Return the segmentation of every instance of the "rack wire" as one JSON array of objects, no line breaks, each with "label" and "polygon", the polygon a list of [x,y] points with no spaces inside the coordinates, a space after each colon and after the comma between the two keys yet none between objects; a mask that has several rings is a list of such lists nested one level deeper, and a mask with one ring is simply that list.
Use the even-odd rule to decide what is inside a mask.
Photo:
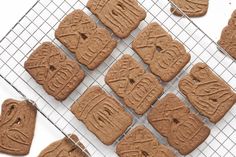
[{"label": "rack wire", "polygon": [[[121,40],[112,35],[119,41],[118,45],[111,55],[94,71],[89,71],[86,67],[82,66],[86,74],[86,78],[65,101],[59,102],[50,96],[46,94],[42,87],[36,83],[33,79],[25,70],[23,66],[31,52],[44,41],[51,41],[66,53],[69,58],[75,59],[75,56],[71,53],[58,41],[54,38],[54,32],[60,22],[67,14],[75,9],[81,9],[91,17],[100,27],[105,27],[86,7],[87,0],[72,0],[68,1],[60,0],[38,0],[34,5],[15,25],[0,42],[0,76],[6,81],[25,98],[34,101],[39,112],[44,115],[47,119],[65,135],[68,136],[72,133],[76,134],[84,145],[86,150],[88,150],[91,156],[96,157],[104,156],[109,157],[117,156],[115,153],[115,146],[123,137],[128,131],[137,125],[143,124],[153,132],[161,143],[168,145],[165,139],[154,130],[146,120],[146,114],[143,116],[139,116],[129,109],[124,106],[127,112],[133,115],[134,119],[133,123],[127,131],[111,146],[105,146],[89,131],[88,131],[83,123],[76,119],[74,115],[70,112],[70,107],[73,103],[89,86],[98,85],[115,97],[122,104],[122,100],[116,96],[104,81],[105,74],[111,65],[124,54],[130,54],[148,70],[148,68],[131,48],[131,44],[133,40],[141,30],[151,22],[157,22],[163,26],[174,38],[182,43],[191,55],[191,62],[178,74],[176,78],[168,83],[161,83],[165,88],[165,93],[172,92],[176,93],[192,111],[199,115],[204,122],[211,128],[211,133],[207,140],[187,157],[215,157],[220,156],[233,157],[236,153],[236,107],[234,106],[220,122],[214,125],[207,119],[203,117],[195,110],[178,90],[178,82],[181,77],[187,74],[195,63],[200,62],[206,62],[211,68],[211,69],[228,83],[235,92],[236,90],[236,62],[206,34],[185,15],[178,17],[173,15],[170,11],[170,6],[176,6],[171,1],[165,0],[139,0],[140,5],[147,11],[147,17],[139,26],[128,38]],[[177,151],[173,149],[177,156],[181,156]]]}]

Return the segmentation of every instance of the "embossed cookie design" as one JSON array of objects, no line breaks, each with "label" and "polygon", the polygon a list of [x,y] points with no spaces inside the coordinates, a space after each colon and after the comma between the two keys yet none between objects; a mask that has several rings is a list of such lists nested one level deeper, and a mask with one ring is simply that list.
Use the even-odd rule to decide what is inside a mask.
[{"label": "embossed cookie design", "polygon": [[215,75],[210,69],[207,64],[203,63],[198,63],[191,69],[190,74],[189,74],[181,79],[179,83],[179,87],[181,91],[188,99],[195,108],[203,115],[207,117],[208,117],[211,122],[216,123],[223,118],[223,117],[227,112],[234,104],[236,101],[236,94],[233,92],[228,84],[220,78]]},{"label": "embossed cookie design", "polygon": [[225,27],[222,32],[220,40],[218,43],[225,51],[235,59],[236,59],[236,10],[235,10],[232,15],[230,20],[229,21],[228,26]]},{"label": "embossed cookie design", "polygon": [[[66,137],[61,140],[53,142],[53,143],[48,146],[40,153],[38,157],[88,157],[88,155],[86,155],[87,151],[85,150],[86,152],[86,153],[77,146],[69,139]],[[75,142],[83,149],[85,149],[85,147],[80,143],[78,137],[76,135],[72,134],[71,136],[70,134],[70,138]]]},{"label": "embossed cookie design", "polygon": [[157,23],[155,22],[150,24],[140,32],[133,42],[132,45],[133,48],[136,52],[143,60],[146,64],[148,64],[152,73],[160,77],[163,81],[167,82],[173,79],[184,67],[189,61],[190,59],[190,54],[186,52],[186,51],[183,45],[177,41],[173,40],[172,37]]},{"label": "embossed cookie design", "polygon": [[161,135],[166,137],[170,145],[177,149],[182,155],[186,155],[190,153],[202,143],[203,143],[210,133],[210,129],[206,126],[204,124],[197,116],[189,111],[189,110],[177,96],[171,93],[169,93],[162,99],[158,102],[156,107],[152,109],[148,116],[148,120],[150,123]]},{"label": "embossed cookie design", "polygon": [[122,58],[117,61],[109,70],[105,77],[105,81],[112,89],[117,95],[123,99],[126,105],[134,110],[137,114],[141,115],[145,113],[156,100],[163,92],[163,88],[153,74],[146,72],[145,71],[138,63],[138,62],[129,55],[123,55]]},{"label": "embossed cookie design", "polygon": [[75,10],[63,19],[55,33],[56,38],[66,47],[72,52],[75,53],[77,60],[82,64],[83,64],[92,70],[99,66],[111,53],[116,46],[117,42],[116,41],[112,39],[111,34],[105,29],[97,27],[96,23],[90,19],[90,17],[81,10]]},{"label": "embossed cookie design", "polygon": [[104,144],[109,145],[113,143],[118,137],[122,135],[125,131],[132,123],[132,119],[131,115],[128,114],[112,96],[110,96],[98,86],[93,86],[89,88],[88,88],[82,96],[72,105],[71,110],[79,120],[80,120],[86,125],[88,129],[96,135]]},{"label": "embossed cookie design", "polygon": [[[208,9],[209,0],[172,0],[172,2],[178,6],[184,13],[190,17],[198,17],[203,16],[207,13]],[[171,12],[176,15],[178,16],[182,16],[182,13],[177,9],[173,6],[171,8]]]},{"label": "embossed cookie design", "polygon": [[138,1],[136,0],[89,0],[87,4],[87,6],[93,14],[94,14],[100,19],[102,23],[111,29],[117,36],[121,38],[125,38],[129,36],[129,35],[133,30],[137,28],[140,22],[145,19],[146,15],[146,14],[145,10],[138,5]]},{"label": "embossed cookie design", "polygon": [[119,143],[118,144],[116,148],[116,151],[119,156],[120,157],[134,157],[138,156],[147,157],[175,157],[175,156],[166,146],[159,144],[159,143],[155,137],[148,129],[143,126],[138,126],[132,130],[125,136],[123,140]]},{"label": "embossed cookie design", "polygon": [[43,86],[44,90],[50,95],[54,97],[57,100],[61,101],[67,98],[68,96],[82,81],[84,77],[84,73],[81,69],[78,63],[69,59],[56,47],[51,43],[50,42],[46,42],[41,45],[33,52],[25,63],[24,66],[27,71],[36,81],[38,83]]},{"label": "embossed cookie design", "polygon": [[9,100],[4,101],[2,105],[2,110],[0,120],[0,152],[13,155],[25,155],[29,153],[34,134],[36,119],[37,110],[35,106],[33,106],[30,102],[26,101],[19,101],[11,99],[7,99]]}]

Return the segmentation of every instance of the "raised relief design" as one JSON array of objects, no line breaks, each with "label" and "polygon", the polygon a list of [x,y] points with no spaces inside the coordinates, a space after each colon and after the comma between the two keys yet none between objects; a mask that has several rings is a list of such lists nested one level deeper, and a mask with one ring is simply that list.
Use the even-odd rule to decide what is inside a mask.
[{"label": "raised relief design", "polygon": [[120,157],[175,157],[175,156],[166,146],[159,144],[159,143],[155,137],[148,129],[143,126],[139,126],[135,128],[128,133],[120,143],[119,142],[116,148],[116,151],[119,156]]},{"label": "raised relief design", "polygon": [[34,134],[36,118],[37,110],[30,102],[26,101],[18,101],[11,99],[7,99],[9,100],[4,101],[2,105],[2,112],[0,118],[0,152],[9,154],[14,155],[25,155],[29,153]]},{"label": "raised relief design", "polygon": [[101,88],[97,86],[93,86],[93,87],[88,88],[82,96],[72,105],[71,110],[79,120],[81,120],[86,125],[88,129],[94,133],[104,144],[109,145],[113,143],[118,137],[122,135],[125,131],[132,123],[132,118],[120,105],[114,98],[106,94]]},{"label": "raised relief design", "polygon": [[105,77],[105,81],[119,97],[123,98],[124,101],[127,106],[131,108],[138,114],[144,114],[156,100],[162,93],[163,89],[159,82],[155,77],[153,74],[145,72],[143,68],[129,55],[125,55],[115,63],[109,70]]},{"label": "raised relief design", "polygon": [[159,24],[155,23],[151,23],[145,28],[141,32],[135,39],[133,42],[132,46],[138,55],[142,58],[145,63],[149,65],[151,72],[158,76],[164,81],[169,81],[173,79],[184,67],[189,61],[190,59],[190,54],[185,52],[186,51],[183,45],[177,41],[173,40],[172,38]]},{"label": "raised relief design", "polygon": [[82,81],[84,77],[84,73],[81,69],[78,63],[69,59],[67,59],[65,55],[56,47],[51,43],[50,42],[46,42],[41,45],[33,52],[25,63],[24,67],[29,73],[39,84],[43,86],[44,90],[50,95],[52,95],[56,99],[61,101],[67,98],[68,96]]},{"label": "raised relief design", "polygon": [[[187,15],[191,17],[198,17],[203,16],[207,13],[208,9],[209,0],[172,0],[172,2],[176,5]],[[178,16],[182,16],[182,13],[177,9],[173,6],[171,8],[171,12],[176,15]]]},{"label": "raised relief design", "polygon": [[93,22],[87,14],[86,14],[81,10],[75,10],[63,19],[55,33],[56,38],[65,46],[72,52],[75,53],[77,60],[82,64],[83,64],[92,70],[94,69],[102,63],[111,53],[116,46],[117,42],[116,41],[112,39],[111,34],[106,30],[102,28],[98,28],[95,22]]},{"label": "raised relief design", "polygon": [[195,108],[203,115],[207,117],[208,117],[211,122],[216,123],[221,119],[234,104],[236,101],[236,95],[231,89],[229,85],[227,84],[221,79],[215,75],[205,63],[198,63],[191,69],[190,74],[189,74],[181,79],[179,83],[179,87],[181,91],[188,99]]},{"label": "raised relief design", "polygon": [[223,29],[220,40],[218,43],[225,51],[235,59],[236,59],[236,10],[235,10],[232,15],[230,20],[229,21],[228,25]]},{"label": "raised relief design", "polygon": [[146,13],[144,9],[141,8],[138,4],[137,0],[89,0],[87,4],[87,6],[90,10],[93,13],[108,27],[119,37],[122,38],[126,38],[131,32],[132,31],[138,27],[139,23],[146,17]]},{"label": "raised relief design", "polygon": [[177,96],[171,93],[170,93],[158,102],[156,107],[152,109],[148,116],[148,120],[155,129],[162,135],[166,137],[170,145],[177,149],[182,155],[186,155],[190,153],[202,143],[203,143],[210,133],[210,129],[206,126],[204,124],[197,116],[189,111],[189,110]]},{"label": "raised relief design", "polygon": [[[85,149],[86,152],[86,153],[82,151],[86,148],[84,148],[84,147],[79,141],[78,137],[76,135],[72,134],[73,135],[69,135],[71,139],[69,139],[66,137],[61,140],[54,142],[48,146],[40,153],[38,157],[88,157],[88,153]],[[73,142],[74,142],[78,144],[80,147],[80,148],[73,143]],[[72,142],[71,140],[73,140],[74,141]],[[83,150],[79,149],[82,148]]]}]

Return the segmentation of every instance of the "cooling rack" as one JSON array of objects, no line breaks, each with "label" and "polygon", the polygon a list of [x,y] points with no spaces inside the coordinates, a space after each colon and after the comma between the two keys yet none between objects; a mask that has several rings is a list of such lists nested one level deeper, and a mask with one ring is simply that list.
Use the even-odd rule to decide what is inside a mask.
[{"label": "cooling rack", "polygon": [[[116,157],[115,150],[115,146],[124,136],[128,131],[137,125],[142,124],[149,128],[156,136],[161,143],[168,145],[165,138],[159,135],[150,125],[146,119],[146,114],[142,116],[138,116],[132,111],[124,106],[127,112],[133,115],[134,119],[133,123],[123,135],[111,146],[104,146],[91,132],[87,130],[83,123],[76,119],[69,109],[73,102],[90,86],[97,84],[123,104],[122,100],[120,100],[104,82],[104,76],[111,65],[124,54],[130,54],[148,70],[148,68],[131,48],[131,44],[133,40],[141,30],[151,22],[157,22],[163,26],[174,38],[182,43],[191,55],[191,62],[178,74],[176,78],[168,83],[161,83],[165,88],[165,93],[162,97],[169,92],[173,92],[184,101],[191,111],[199,115],[202,120],[211,128],[211,133],[207,140],[194,151],[186,156],[193,157],[222,157],[220,156],[233,157],[236,153],[236,107],[234,106],[220,122],[214,125],[207,119],[203,117],[195,110],[178,90],[178,82],[181,77],[187,74],[195,63],[200,62],[206,62],[211,68],[217,74],[229,84],[234,91],[236,91],[236,64],[234,60],[185,15],[181,17],[174,16],[170,11],[170,5],[177,7],[171,2],[167,0],[139,0],[140,5],[147,11],[147,17],[139,26],[128,38],[121,40],[112,35],[120,42],[113,52],[96,70],[92,71],[83,66],[82,67],[86,74],[86,78],[65,101],[59,102],[45,93],[42,86],[38,85],[25,70],[23,66],[31,52],[44,41],[51,41],[66,53],[69,58],[75,59],[75,56],[71,53],[59,42],[54,38],[54,33],[59,23],[67,14],[75,9],[81,9],[86,13],[102,27],[105,27],[86,7],[87,0],[72,0],[68,1],[62,0],[39,0],[34,5],[7,34],[0,42],[0,76],[6,81],[26,99],[32,100],[35,104],[39,112],[43,114],[46,118],[66,136],[72,133],[76,134],[89,152],[92,157]],[[176,156],[181,156],[177,151],[171,148],[176,154]]]}]

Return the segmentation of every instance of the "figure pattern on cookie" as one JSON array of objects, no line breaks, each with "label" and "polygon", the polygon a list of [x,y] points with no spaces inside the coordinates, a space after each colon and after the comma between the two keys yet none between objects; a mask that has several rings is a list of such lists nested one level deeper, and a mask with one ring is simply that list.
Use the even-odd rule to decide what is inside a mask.
[{"label": "figure pattern on cookie", "polygon": [[37,110],[35,106],[29,102],[27,101],[19,101],[11,99],[7,99],[9,100],[4,101],[2,105],[2,112],[0,118],[0,152],[9,154],[14,155],[25,155],[29,153],[34,134],[36,119]]},{"label": "figure pattern on cookie", "polygon": [[190,153],[202,143],[203,143],[210,133],[210,129],[206,126],[204,124],[195,114],[191,113],[187,107],[185,107],[184,103],[175,95],[169,92],[162,100],[158,101],[157,106],[152,109],[148,114],[148,120],[153,127],[162,135],[166,137],[170,145],[177,149],[182,155],[186,155]]},{"label": "figure pattern on cookie", "polygon": [[56,47],[51,43],[49,42],[45,42],[38,47],[29,57],[27,61],[25,62],[24,66],[25,68],[29,73],[39,84],[43,86],[44,90],[50,95],[52,95],[56,99],[61,101],[67,98],[70,93],[81,83],[84,77],[84,73],[80,67],[79,64],[72,60],[66,58],[66,56]]},{"label": "figure pattern on cookie", "polygon": [[236,94],[231,90],[230,86],[217,76],[211,71],[207,64],[203,63],[197,63],[191,70],[189,74],[181,79],[179,83],[179,87],[181,91],[188,99],[195,108],[203,115],[207,117],[208,117],[211,122],[216,123],[223,118],[223,117],[231,107],[235,104],[236,100]]},{"label": "figure pattern on cookie", "polygon": [[113,31],[117,36],[121,38],[125,38],[128,37],[131,32],[132,31],[137,28],[140,22],[145,19],[146,15],[146,13],[144,9],[138,5],[138,4],[137,0],[89,0],[87,4],[87,6],[90,10],[93,13],[100,19],[102,23],[103,23]]},{"label": "figure pattern on cookie", "polygon": [[186,52],[186,51],[183,45],[177,41],[172,39],[172,37],[157,23],[155,22],[150,24],[141,31],[135,39],[132,44],[132,47],[135,51],[143,60],[146,64],[148,64],[152,73],[160,77],[163,81],[167,82],[173,79],[184,67],[189,61],[190,59],[190,54]]},{"label": "figure pattern on cookie", "polygon": [[119,156],[120,157],[143,156],[141,157],[154,157],[158,156],[159,157],[175,157],[175,155],[165,146],[160,144],[155,137],[146,127],[142,126],[137,126],[127,134],[121,142],[119,142],[116,148],[116,151]]},{"label": "figure pattern on cookie", "polygon": [[162,93],[163,92],[163,88],[153,74],[146,72],[145,71],[138,63],[138,62],[129,55],[123,55],[122,58],[117,61],[109,70],[105,77],[105,81],[119,97],[123,98],[124,101],[127,106],[131,108],[138,114],[144,114],[156,100]]},{"label": "figure pattern on cookie", "polygon": [[64,18],[55,32],[55,35],[58,40],[66,47],[72,52],[75,53],[77,60],[82,64],[83,64],[92,70],[99,66],[112,52],[116,46],[117,42],[116,41],[112,39],[111,35],[106,29],[97,27],[96,23],[85,13],[81,10],[75,10]]},{"label": "figure pattern on cookie", "polygon": [[89,130],[93,132],[104,144],[109,145],[113,143],[118,137],[122,135],[125,131],[132,123],[132,119],[131,115],[128,114],[112,96],[110,96],[98,86],[93,86],[89,88],[88,88],[82,96],[72,105],[71,110],[75,115],[78,119],[85,123],[85,124]]}]

